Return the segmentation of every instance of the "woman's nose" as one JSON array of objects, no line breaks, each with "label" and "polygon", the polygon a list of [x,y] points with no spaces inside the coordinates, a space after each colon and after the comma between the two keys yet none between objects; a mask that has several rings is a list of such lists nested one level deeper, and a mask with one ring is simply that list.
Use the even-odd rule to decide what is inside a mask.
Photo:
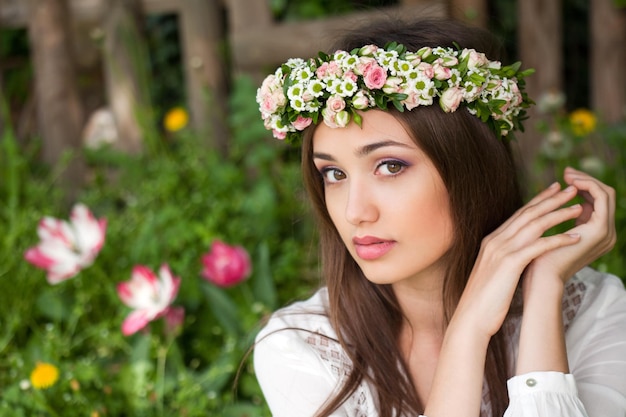
[{"label": "woman's nose", "polygon": [[346,219],[350,224],[357,225],[366,222],[373,222],[377,220],[379,214],[372,191],[366,184],[354,181],[351,181],[345,212]]}]

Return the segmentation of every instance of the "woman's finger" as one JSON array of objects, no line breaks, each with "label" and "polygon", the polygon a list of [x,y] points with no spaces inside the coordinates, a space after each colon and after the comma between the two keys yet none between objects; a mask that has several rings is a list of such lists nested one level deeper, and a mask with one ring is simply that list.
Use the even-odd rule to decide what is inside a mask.
[{"label": "woman's finger", "polygon": [[559,190],[560,186],[556,182],[556,186],[551,186],[543,192],[539,194],[515,213],[496,230],[496,234],[502,234],[506,236],[514,235],[528,226],[532,222],[558,209],[576,196],[577,190],[574,186],[570,186],[563,190]]},{"label": "woman's finger", "polygon": [[598,222],[611,222],[614,216],[614,199],[609,187],[594,179],[590,178],[579,178],[572,180],[584,201],[583,205],[585,208],[578,223],[585,223],[593,220],[594,214]]}]

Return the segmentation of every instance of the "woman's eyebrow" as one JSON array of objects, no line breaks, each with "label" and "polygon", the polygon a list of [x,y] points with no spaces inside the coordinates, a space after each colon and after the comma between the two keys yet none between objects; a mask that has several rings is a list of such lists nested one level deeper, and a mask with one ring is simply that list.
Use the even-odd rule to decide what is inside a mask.
[{"label": "woman's eyebrow", "polygon": [[378,149],[384,147],[393,146],[397,147],[401,147],[409,149],[413,148],[409,145],[404,143],[391,140],[387,140],[385,141],[377,142],[370,144],[364,146],[359,149],[356,153],[357,156],[365,156]]},{"label": "woman's eyebrow", "polygon": [[[387,140],[385,141],[377,142],[366,145],[356,150],[355,154],[360,157],[365,156],[373,152],[378,149],[385,147],[400,147],[408,149],[414,149],[409,145],[404,143],[391,140]],[[319,159],[329,161],[335,161],[335,158],[331,155],[327,153],[316,152],[312,155],[314,159]]]},{"label": "woman's eyebrow", "polygon": [[322,153],[314,153],[313,156],[314,159],[320,159],[328,161],[335,161],[335,160],[330,154]]}]

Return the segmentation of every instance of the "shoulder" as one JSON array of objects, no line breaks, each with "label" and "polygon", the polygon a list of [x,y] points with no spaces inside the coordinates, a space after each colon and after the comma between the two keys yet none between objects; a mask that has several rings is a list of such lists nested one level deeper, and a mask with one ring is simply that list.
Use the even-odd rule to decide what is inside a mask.
[{"label": "shoulder", "polygon": [[295,360],[299,368],[306,367],[315,372],[324,370],[329,379],[335,381],[340,380],[351,368],[350,360],[338,341],[336,333],[331,324],[327,313],[328,299],[326,288],[322,288],[307,300],[294,303],[275,312],[256,338],[254,353],[255,365],[260,367],[264,364],[272,363],[276,366],[294,367],[290,360]]},{"label": "shoulder", "polygon": [[[327,313],[327,294],[325,289],[321,289],[308,300],[297,302],[275,312],[257,336],[254,349],[254,366],[256,375],[267,402],[274,416],[311,415],[332,395],[352,369],[352,364],[347,354],[337,340],[336,333],[330,323]],[[361,387],[359,392],[367,401],[356,402],[352,397],[337,413],[338,416],[353,416],[359,410],[374,410],[372,397],[366,387]],[[376,415],[371,413],[357,415]]]},{"label": "shoulder", "polygon": [[308,299],[303,301],[299,301],[278,310],[274,312],[266,324],[261,330],[256,338],[257,343],[277,332],[286,331],[292,334],[320,333],[330,338],[336,339],[336,333],[332,327],[328,315],[328,297],[326,288],[321,288],[312,296]]}]

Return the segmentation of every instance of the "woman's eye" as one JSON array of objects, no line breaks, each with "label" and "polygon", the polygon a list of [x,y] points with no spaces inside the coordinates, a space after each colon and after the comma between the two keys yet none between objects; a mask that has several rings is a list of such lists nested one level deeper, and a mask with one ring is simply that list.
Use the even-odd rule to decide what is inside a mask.
[{"label": "woman's eye", "polygon": [[341,170],[334,168],[328,168],[323,170],[322,170],[321,174],[325,182],[330,183],[335,183],[340,181],[346,178],[346,175]]},{"label": "woman's eye", "polygon": [[385,161],[381,163],[378,167],[379,172],[383,175],[391,175],[391,176],[399,174],[407,165],[403,162],[393,160],[395,161]]}]

